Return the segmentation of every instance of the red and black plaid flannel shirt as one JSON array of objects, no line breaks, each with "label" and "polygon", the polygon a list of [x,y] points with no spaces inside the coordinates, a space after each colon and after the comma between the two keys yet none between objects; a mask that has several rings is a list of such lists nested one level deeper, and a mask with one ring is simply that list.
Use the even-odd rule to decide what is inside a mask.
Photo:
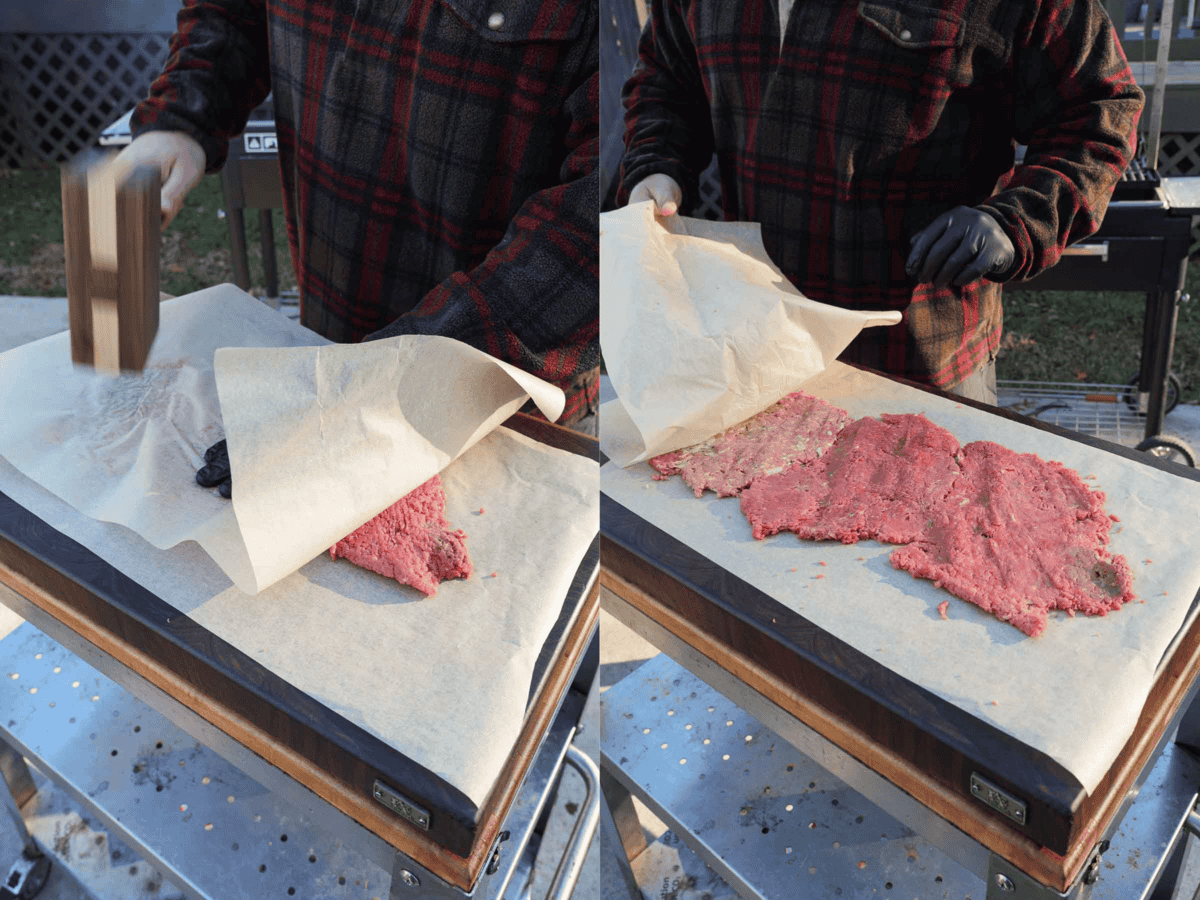
[{"label": "red and black plaid flannel shirt", "polygon": [[[781,47],[779,17],[773,1],[655,0],[639,46],[640,61],[625,89],[627,150],[623,165],[622,196],[650,173],[665,172],[684,186],[686,204],[695,197],[697,176],[717,152],[726,219],[761,222],[765,247],[781,270],[811,299],[855,308],[904,310],[904,320],[896,327],[867,329],[842,358],[944,387],[955,386],[997,352],[1002,321],[1000,282],[1031,277],[1056,262],[1065,246],[1097,230],[1114,186],[1131,157],[1142,98],[1105,11],[1096,0],[809,0],[794,3]],[[994,215],[1013,241],[1017,260],[1010,270],[961,288],[918,285],[904,273],[911,237],[956,205],[979,207]],[[1014,140],[1028,146],[1025,164],[1013,170]]]},{"label": "red and black plaid flannel shirt", "polygon": [[[228,141],[243,129],[249,115],[272,88],[288,234],[300,289],[303,324],[337,342],[403,334],[437,334],[456,338],[567,388],[576,375],[598,365],[598,0],[185,0],[164,71],[134,113],[133,130],[180,129],[197,138],[206,151],[210,173],[225,163]],[[595,400],[596,382],[569,398],[564,421]]]}]

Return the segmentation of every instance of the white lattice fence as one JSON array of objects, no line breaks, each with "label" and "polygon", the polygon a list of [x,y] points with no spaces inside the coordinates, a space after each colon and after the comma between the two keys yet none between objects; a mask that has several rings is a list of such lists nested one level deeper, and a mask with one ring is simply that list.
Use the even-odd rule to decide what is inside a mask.
[{"label": "white lattice fence", "polygon": [[1159,157],[1159,172],[1163,175],[1200,175],[1200,133],[1185,133],[1172,134],[1164,133],[1161,138]]},{"label": "white lattice fence", "polygon": [[[1163,133],[1161,139],[1159,158],[1159,173],[1163,175],[1200,176],[1200,133]],[[1192,241],[1189,251],[1189,256],[1196,257],[1200,252],[1200,225],[1192,228]]]},{"label": "white lattice fence", "polygon": [[718,168],[715,154],[710,164],[698,180],[697,201],[691,215],[695,217],[716,220],[723,219],[722,206],[722,193]]},{"label": "white lattice fence", "polygon": [[156,33],[94,34],[4,34],[0,34],[0,164],[7,167],[64,162],[84,147],[93,144],[99,132],[143,98],[167,59],[169,34]]}]

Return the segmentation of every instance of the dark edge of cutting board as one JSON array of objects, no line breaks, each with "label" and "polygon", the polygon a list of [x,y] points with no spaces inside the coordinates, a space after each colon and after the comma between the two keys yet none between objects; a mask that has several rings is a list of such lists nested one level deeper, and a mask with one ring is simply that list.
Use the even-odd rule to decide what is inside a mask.
[{"label": "dark edge of cutting board", "polygon": [[[943,782],[955,793],[969,798],[969,776],[974,770],[1030,804],[1024,828],[977,801],[978,812],[1063,856],[1069,852],[1079,825],[1101,793],[1089,798],[1079,781],[1057,762],[895,673],[836,638],[601,493],[602,566],[650,596],[715,639],[784,679],[836,717],[844,719],[916,766],[929,759],[939,759],[937,771],[926,773]],[[896,382],[1198,482],[1200,472],[1100,439],[896,377],[884,376]]]},{"label": "dark edge of cutting board", "polygon": [[530,438],[572,453],[596,460],[600,458],[599,442],[596,438],[524,413],[517,413],[502,423],[504,427],[510,428]]},{"label": "dark edge of cutting board", "polygon": [[[367,793],[379,775],[432,812],[429,832],[421,831],[394,817],[396,825],[462,859],[470,857],[481,810],[461,791],[257,663],[70,538],[60,533],[0,492],[0,564],[58,599],[98,628],[164,666],[186,686],[214,700],[247,722],[256,723],[314,766]],[[579,566],[554,626],[539,655],[533,682],[540,682],[567,625],[580,605],[598,558],[598,537]],[[597,458],[596,440],[518,413],[503,424],[535,439],[578,454]]]}]

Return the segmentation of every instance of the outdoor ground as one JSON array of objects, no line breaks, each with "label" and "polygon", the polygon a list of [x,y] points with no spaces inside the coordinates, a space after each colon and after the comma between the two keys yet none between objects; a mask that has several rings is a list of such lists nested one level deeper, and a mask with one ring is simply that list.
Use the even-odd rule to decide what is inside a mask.
[{"label": "outdoor ground", "polygon": [[[1116,292],[1031,292],[1008,289],[1005,294],[1005,331],[998,371],[1001,380],[1086,382],[1125,385],[1138,371],[1145,295]],[[36,170],[0,170],[0,295],[65,296],[60,189],[58,168]],[[188,196],[184,210],[162,235],[161,288],[169,294],[179,295],[233,279],[228,226],[219,176],[209,175]],[[1200,402],[1200,263],[1189,265],[1188,289],[1196,299],[1180,306],[1173,368],[1182,382],[1184,401]],[[253,293],[261,295],[265,286],[257,216],[250,214],[246,223]],[[295,289],[282,213],[275,212],[276,255],[281,290]]]},{"label": "outdoor ground", "polygon": [[[0,168],[0,295],[43,296],[66,296],[59,169],[11,170]],[[176,296],[224,282],[233,282],[228,219],[224,216],[224,199],[220,176],[208,175],[189,193],[184,208],[162,235],[160,289]],[[257,213],[251,210],[245,218],[252,293],[264,294],[265,283]],[[280,290],[296,289],[281,209],[274,212],[274,233]]]}]

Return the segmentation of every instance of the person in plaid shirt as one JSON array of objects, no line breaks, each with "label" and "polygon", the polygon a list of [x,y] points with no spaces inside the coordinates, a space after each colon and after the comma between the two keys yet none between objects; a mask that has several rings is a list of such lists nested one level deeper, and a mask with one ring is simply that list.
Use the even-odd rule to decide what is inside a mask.
[{"label": "person in plaid shirt", "polygon": [[273,91],[285,211],[304,324],[338,343],[411,333],[454,337],[567,389],[564,423],[579,419],[596,404],[598,350],[598,13],[596,0],[357,0],[184,0],[167,65],[131,118],[135,140],[125,152],[127,163],[150,161],[163,170],[163,216],[169,222],[200,175],[223,166],[229,140],[241,132],[251,112]]},{"label": "person in plaid shirt", "polygon": [[[994,403],[994,359],[1001,339],[1001,283],[1031,277],[1056,263],[1065,247],[1098,229],[1114,186],[1132,156],[1143,99],[1106,13],[1096,0],[875,0],[871,2],[765,0],[655,0],[639,46],[639,62],[625,87],[626,145],[619,199],[655,200],[662,215],[695,201],[697,180],[715,151],[719,164],[724,218],[759,222],[768,254],[803,294],[815,300],[860,309],[902,309],[903,321],[894,327],[866,329],[841,358]],[[1014,169],[1014,141],[1028,146],[1024,164]]]}]

